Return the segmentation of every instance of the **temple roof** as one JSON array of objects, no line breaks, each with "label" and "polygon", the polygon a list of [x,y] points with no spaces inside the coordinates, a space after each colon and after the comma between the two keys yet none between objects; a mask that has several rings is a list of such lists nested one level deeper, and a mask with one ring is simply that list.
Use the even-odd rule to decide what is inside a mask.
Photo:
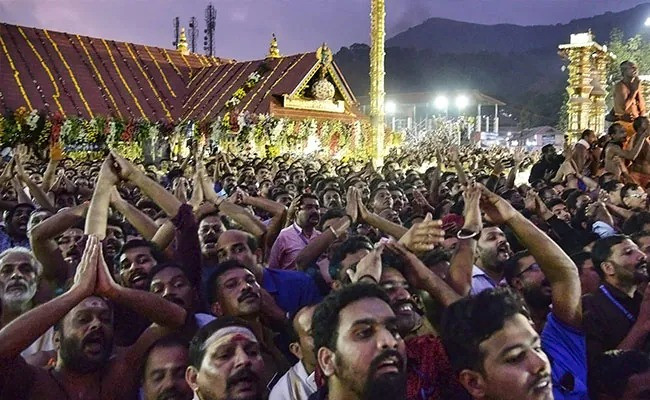
[{"label": "temple roof", "polygon": [[[87,118],[99,115],[126,118],[177,121],[188,119],[199,120],[212,119],[225,113],[225,104],[246,82],[251,73],[262,71],[261,77],[242,99],[236,109],[253,113],[269,113],[281,107],[281,97],[299,91],[319,69],[319,61],[314,52],[269,59],[239,62],[196,54],[182,55],[179,51],[155,47],[0,23],[0,108],[13,110],[21,106]],[[354,104],[356,100],[336,65],[332,63],[328,70],[346,103],[346,117],[360,115]],[[320,117],[333,118],[337,114],[321,113]]]}]

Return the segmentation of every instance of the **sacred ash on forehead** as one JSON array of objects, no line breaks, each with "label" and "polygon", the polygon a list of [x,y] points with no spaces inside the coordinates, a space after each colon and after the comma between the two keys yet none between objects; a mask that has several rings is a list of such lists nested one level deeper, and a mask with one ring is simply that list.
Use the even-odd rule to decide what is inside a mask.
[{"label": "sacred ash on forehead", "polygon": [[229,326],[217,330],[206,340],[203,346],[202,350],[204,350],[216,343],[220,344],[225,343],[239,336],[240,337],[247,340],[252,342],[257,343],[258,341],[254,334],[247,328],[239,326]]}]

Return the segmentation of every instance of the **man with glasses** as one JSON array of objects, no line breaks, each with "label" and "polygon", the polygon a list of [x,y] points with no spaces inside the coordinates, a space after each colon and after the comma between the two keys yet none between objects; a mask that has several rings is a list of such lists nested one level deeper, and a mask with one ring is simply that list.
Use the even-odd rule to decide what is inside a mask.
[{"label": "man with glasses", "polygon": [[312,194],[302,194],[298,200],[296,216],[293,224],[282,230],[273,245],[271,249],[269,261],[269,268],[292,270],[296,269],[295,261],[300,251],[321,234],[315,227],[320,223],[320,207],[318,197]]}]

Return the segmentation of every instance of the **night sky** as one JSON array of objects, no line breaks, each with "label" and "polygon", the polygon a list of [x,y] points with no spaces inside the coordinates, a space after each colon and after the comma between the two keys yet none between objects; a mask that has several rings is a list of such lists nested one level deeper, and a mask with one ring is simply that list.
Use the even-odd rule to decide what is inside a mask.
[{"label": "night sky", "polygon": [[[314,50],[323,42],[327,42],[335,51],[356,42],[368,42],[370,0],[213,0],[217,10],[216,55],[241,60],[262,58],[266,55],[272,31],[277,34],[281,53],[290,54]],[[199,44],[202,48],[203,15],[207,0],[0,0],[0,21],[4,22],[164,47],[171,47],[173,17],[180,16],[182,26],[187,26],[190,16],[199,18]],[[486,24],[511,23],[523,25],[564,23],[572,19],[631,8],[643,2],[638,0],[387,0],[387,32],[389,37],[421,22],[430,17],[439,17]]]}]

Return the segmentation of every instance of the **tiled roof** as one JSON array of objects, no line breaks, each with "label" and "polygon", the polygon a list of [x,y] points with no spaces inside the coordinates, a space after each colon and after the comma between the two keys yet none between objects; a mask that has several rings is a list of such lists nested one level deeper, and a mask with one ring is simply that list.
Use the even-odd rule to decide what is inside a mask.
[{"label": "tiled roof", "polygon": [[[237,107],[241,112],[270,113],[274,97],[293,92],[318,63],[315,53],[305,53],[274,59],[238,62],[195,54],[182,55],[179,51],[0,23],[0,110],[6,109],[13,110],[21,106],[72,116],[91,117],[96,115],[176,121],[187,119],[201,120],[214,118],[224,113],[225,104],[246,81],[252,72],[263,71],[259,82],[252,87]],[[348,97],[355,99],[337,67],[333,65],[333,71],[339,76],[342,87]],[[355,108],[352,115],[360,115]]]}]

